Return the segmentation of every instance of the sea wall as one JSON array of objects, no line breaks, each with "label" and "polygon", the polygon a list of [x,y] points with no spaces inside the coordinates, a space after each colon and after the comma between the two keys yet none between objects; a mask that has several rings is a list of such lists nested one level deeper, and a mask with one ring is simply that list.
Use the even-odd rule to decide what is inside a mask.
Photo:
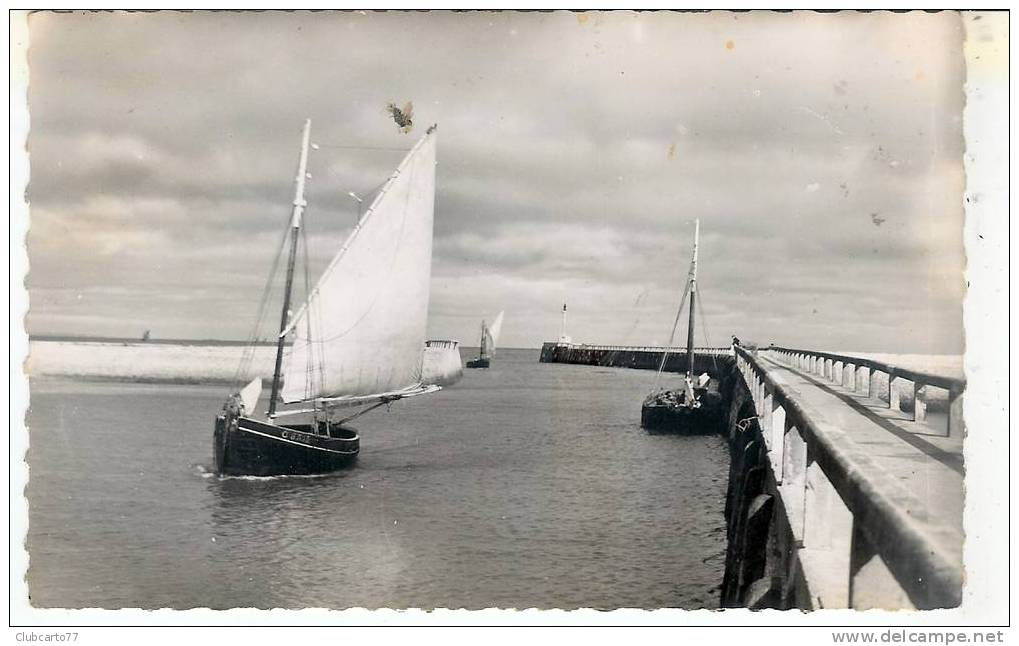
[{"label": "sea wall", "polygon": [[[29,355],[25,366],[29,377],[56,377],[86,379],[103,379],[142,382],[183,383],[231,383],[238,379],[237,372],[246,346],[208,343],[180,344],[132,341],[65,341],[31,340],[29,346]],[[240,378],[258,376],[271,381],[276,350],[273,345],[255,346],[249,370]]]},{"label": "sea wall", "polygon": [[[238,343],[206,342],[100,341],[32,340],[29,344],[29,355],[24,368],[30,377],[54,377],[78,379],[126,381],[136,382],[200,384],[233,383],[258,376],[268,383],[273,375],[276,347],[267,343],[252,347],[244,370],[238,376],[238,369],[248,347]],[[458,348],[424,348],[422,372],[424,383],[444,385],[455,383],[463,374]]]}]

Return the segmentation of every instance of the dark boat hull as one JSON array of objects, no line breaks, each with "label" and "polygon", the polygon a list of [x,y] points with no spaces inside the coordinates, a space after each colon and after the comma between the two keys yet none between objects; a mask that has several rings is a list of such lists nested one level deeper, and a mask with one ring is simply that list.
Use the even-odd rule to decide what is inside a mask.
[{"label": "dark boat hull", "polygon": [[722,409],[720,397],[715,393],[708,393],[702,399],[701,407],[692,408],[678,404],[645,401],[642,406],[641,415],[641,427],[651,432],[690,435],[703,435],[720,433],[722,429]]},{"label": "dark boat hull", "polygon": [[359,436],[353,429],[331,425],[328,435],[313,433],[310,425],[297,425],[279,426],[245,417],[221,415],[216,418],[214,437],[214,449],[217,472],[223,475],[302,475],[326,473],[351,465],[356,459],[359,452]]},{"label": "dark boat hull", "polygon": [[473,360],[466,362],[466,368],[490,368],[490,360],[486,358],[478,358],[480,359]]}]

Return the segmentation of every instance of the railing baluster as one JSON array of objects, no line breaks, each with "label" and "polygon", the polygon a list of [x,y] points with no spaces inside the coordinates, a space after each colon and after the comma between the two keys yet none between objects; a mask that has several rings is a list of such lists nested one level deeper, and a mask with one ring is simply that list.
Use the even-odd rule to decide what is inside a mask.
[{"label": "railing baluster", "polygon": [[960,436],[964,433],[963,402],[964,394],[963,389],[949,389],[949,412],[947,425],[946,436]]},{"label": "railing baluster", "polygon": [[927,412],[926,391],[925,384],[919,381],[914,381],[914,386],[913,390],[914,396],[914,406],[913,419],[917,422],[924,422],[927,417]]},{"label": "railing baluster", "polygon": [[871,369],[867,365],[862,365],[857,368],[860,374],[861,388],[863,389],[865,396],[869,398],[872,396],[871,377],[870,379]]},{"label": "railing baluster", "polygon": [[759,420],[759,424],[768,449],[771,450],[773,446],[774,440],[771,433],[774,396],[768,389],[766,383],[762,382],[762,408]]},{"label": "railing baluster", "polygon": [[787,428],[787,418],[785,409],[778,398],[773,398],[772,402],[773,406],[770,418],[771,452],[771,461],[773,474],[778,485],[782,484],[784,472],[785,435]]}]

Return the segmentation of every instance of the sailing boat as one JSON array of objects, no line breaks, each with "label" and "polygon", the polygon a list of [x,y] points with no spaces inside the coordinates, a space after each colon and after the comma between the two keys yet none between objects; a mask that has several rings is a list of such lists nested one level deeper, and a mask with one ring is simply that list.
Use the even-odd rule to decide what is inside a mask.
[{"label": "sailing boat", "polygon": [[[323,473],[351,464],[359,453],[360,435],[346,423],[372,409],[394,401],[439,390],[439,386],[421,384],[422,360],[430,281],[435,177],[435,125],[430,128],[404,158],[346,239],[296,314],[291,315],[290,304],[299,234],[306,202],[304,196],[311,122],[305,121],[288,234],[289,251],[281,319],[270,399],[264,415],[255,413],[262,383],[257,378],[229,398],[215,423],[214,449],[217,472],[230,475],[271,475]],[[280,417],[303,419],[302,423],[280,423]],[[297,408],[280,410],[278,404],[300,404]]]},{"label": "sailing boat", "polygon": [[486,368],[490,367],[490,359],[496,355],[496,343],[501,330],[503,320],[504,312],[500,312],[491,326],[487,326],[483,319],[481,326],[481,337],[479,349],[479,355],[477,359],[466,362],[466,368]]},{"label": "sailing boat", "polygon": [[[671,349],[677,325],[688,295],[690,300],[689,309],[686,356],[687,364],[682,389],[675,391],[657,388],[644,399],[641,414],[641,427],[649,430],[692,434],[717,432],[722,410],[722,402],[718,390],[718,381],[705,372],[695,377],[695,353],[694,340],[697,293],[697,275],[699,236],[699,219],[695,223],[693,254],[687,282],[668,344]],[[658,371],[658,379],[664,369],[669,351],[666,347]]]}]

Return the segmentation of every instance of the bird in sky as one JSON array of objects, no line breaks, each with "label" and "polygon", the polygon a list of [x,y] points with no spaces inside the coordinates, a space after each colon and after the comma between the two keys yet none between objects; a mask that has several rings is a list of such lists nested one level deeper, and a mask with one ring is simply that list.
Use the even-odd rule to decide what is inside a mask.
[{"label": "bird in sky", "polygon": [[411,102],[407,102],[405,106],[401,109],[394,103],[388,103],[387,108],[402,133],[409,133],[413,125],[412,116],[413,118],[413,106]]}]

